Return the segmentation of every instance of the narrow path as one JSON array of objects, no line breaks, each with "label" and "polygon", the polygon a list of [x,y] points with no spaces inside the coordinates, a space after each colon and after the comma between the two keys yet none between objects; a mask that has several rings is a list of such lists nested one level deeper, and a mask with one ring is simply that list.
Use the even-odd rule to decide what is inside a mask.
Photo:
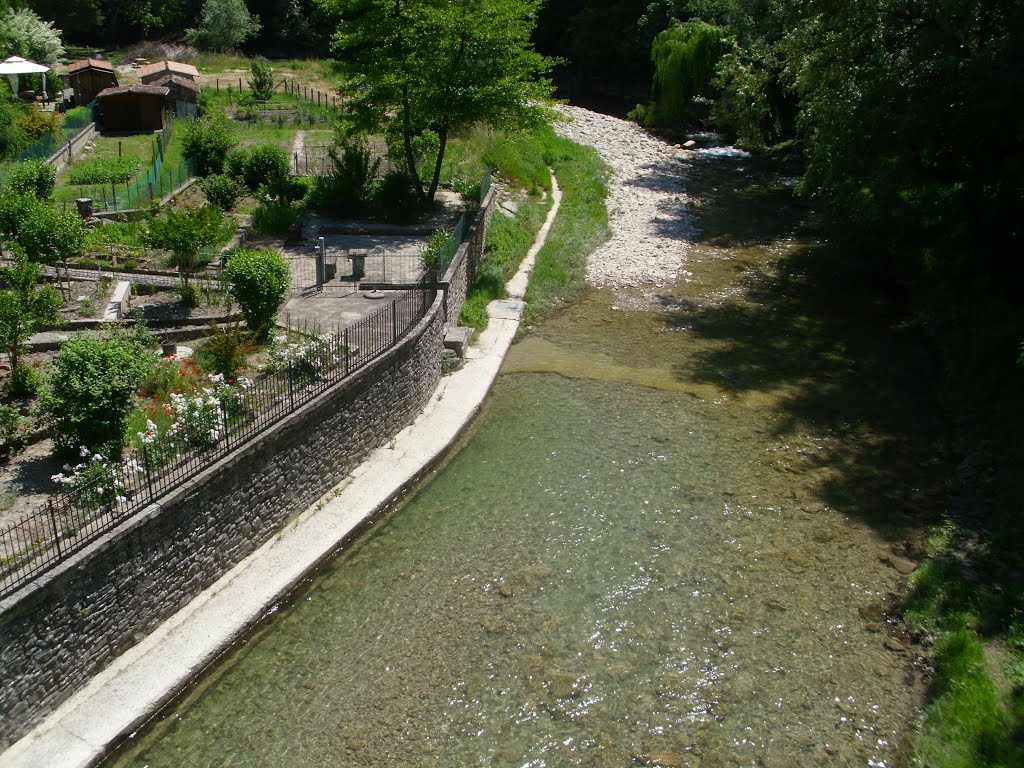
[{"label": "narrow path", "polygon": [[552,186],[552,205],[542,226],[538,232],[536,239],[528,251],[517,273],[506,285],[509,297],[515,299],[520,299],[524,297],[537,255],[545,243],[551,227],[560,208],[562,194],[553,170],[551,174]]},{"label": "narrow path", "polygon": [[305,146],[305,130],[298,130],[295,135],[292,143],[290,163],[292,167],[292,175],[298,175],[300,170],[298,158],[304,154]]},{"label": "narrow path", "polygon": [[[87,768],[116,743],[143,724],[310,574],[349,534],[408,487],[443,455],[477,414],[492,385],[518,329],[523,307],[522,298],[515,297],[490,303],[488,327],[467,353],[464,368],[443,378],[418,418],[396,436],[390,446],[377,449],[358,469],[288,525],[284,531],[247,558],[143,640],[115,660],[32,731],[0,756],[4,768]],[[544,243],[561,204],[559,192],[530,252],[534,257]],[[508,287],[511,295],[522,294],[534,261],[527,257]],[[558,188],[553,175],[553,194]]]}]

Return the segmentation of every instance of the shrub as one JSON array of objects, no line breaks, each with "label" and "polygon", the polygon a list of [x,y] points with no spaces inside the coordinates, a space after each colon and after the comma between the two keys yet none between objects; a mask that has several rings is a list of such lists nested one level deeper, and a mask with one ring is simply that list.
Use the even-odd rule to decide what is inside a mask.
[{"label": "shrub", "polygon": [[274,90],[274,75],[273,70],[265,58],[260,57],[253,59],[250,66],[251,74],[250,85],[253,95],[257,100],[266,101],[270,100],[273,96]]},{"label": "shrub", "polygon": [[270,144],[262,144],[252,148],[245,161],[244,172],[244,180],[246,187],[254,192],[263,188],[272,189],[278,186],[289,174],[288,154],[280,147]]},{"label": "shrub", "polygon": [[395,223],[404,224],[414,222],[418,213],[418,201],[412,183],[412,179],[409,173],[403,170],[392,170],[386,174],[378,190],[378,202],[388,220]]},{"label": "shrub", "polygon": [[130,157],[118,158],[96,158],[77,164],[70,169],[67,180],[74,185],[116,183],[125,183],[138,174],[141,164],[138,158]]},{"label": "shrub", "polygon": [[50,476],[53,481],[67,488],[66,493],[71,496],[79,507],[89,511],[93,511],[109,505],[124,508],[128,502],[124,494],[127,477],[141,473],[142,469],[134,460],[115,461],[100,453],[93,453],[83,446],[79,450],[79,456],[86,460],[73,467],[65,466],[65,472]]},{"label": "shrub", "polygon": [[284,258],[274,251],[262,250],[238,249],[228,257],[225,272],[233,298],[238,302],[249,330],[258,337],[266,337],[273,325],[277,312],[290,283],[290,268]]},{"label": "shrub", "polygon": [[265,201],[259,204],[253,213],[253,227],[256,232],[264,234],[281,235],[287,234],[288,230],[298,217],[301,212],[300,208],[291,204],[287,204]]},{"label": "shrub", "polygon": [[28,421],[20,412],[18,408],[0,403],[0,456],[10,456],[18,453],[27,445],[28,429]]},{"label": "shrub", "polygon": [[16,237],[22,222],[28,214],[29,209],[39,202],[32,193],[19,193],[6,189],[0,189],[0,234],[12,238]]},{"label": "shrub", "polygon": [[74,211],[54,208],[50,203],[36,200],[25,209],[24,217],[19,224],[15,238],[30,260],[42,263],[53,263],[59,261],[65,261],[80,255],[84,241],[86,228],[82,220]]},{"label": "shrub", "polygon": [[50,200],[53,194],[56,174],[55,169],[42,160],[28,160],[17,164],[10,170],[4,180],[4,187],[19,194],[32,194],[41,200]]},{"label": "shrub", "polygon": [[226,211],[232,210],[237,202],[239,195],[238,185],[231,177],[225,174],[212,174],[200,180],[200,187],[210,203],[220,209]]},{"label": "shrub", "polygon": [[204,176],[222,172],[226,156],[235,144],[225,117],[216,113],[210,113],[196,120],[190,120],[187,126],[183,142],[183,152],[185,157],[194,161],[197,175]]},{"label": "shrub", "polygon": [[251,346],[248,336],[236,322],[224,327],[219,326],[215,321],[210,321],[213,334],[196,352],[197,357],[204,369],[228,378],[234,378],[239,370],[245,366]]},{"label": "shrub", "polygon": [[250,154],[250,150],[240,147],[234,147],[226,154],[223,166],[223,174],[229,177],[239,185],[245,187],[245,171],[246,163]]},{"label": "shrub", "polygon": [[373,159],[366,140],[360,137],[354,137],[341,141],[337,148],[331,148],[329,152],[335,170],[327,176],[316,177],[310,198],[312,206],[321,211],[334,211],[350,215],[358,215],[366,209],[373,196],[380,160]]},{"label": "shrub", "polygon": [[44,112],[35,108],[31,108],[17,119],[17,126],[30,140],[35,141],[45,136],[55,134],[59,128],[61,119],[59,114],[52,112]]},{"label": "shrub", "polygon": [[118,455],[125,444],[126,418],[133,405],[136,392],[156,361],[138,342],[113,338],[104,339],[77,335],[66,341],[54,361],[48,390],[43,397],[43,409],[53,420],[53,438],[59,449],[66,452],[83,447],[92,452],[109,451],[109,455]]}]

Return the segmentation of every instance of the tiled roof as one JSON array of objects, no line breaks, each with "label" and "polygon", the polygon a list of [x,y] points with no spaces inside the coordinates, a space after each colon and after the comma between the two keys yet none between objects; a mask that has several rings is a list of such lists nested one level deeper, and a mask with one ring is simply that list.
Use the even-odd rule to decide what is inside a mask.
[{"label": "tiled roof", "polygon": [[165,60],[144,66],[138,70],[138,74],[141,79],[144,79],[165,71],[170,73],[183,75],[189,77],[197,77],[199,74],[198,70],[192,65],[173,61]]},{"label": "tiled roof", "polygon": [[191,90],[197,93],[201,91],[201,86],[197,83],[187,78],[172,74],[168,74],[155,80],[151,81],[150,85],[169,86],[173,83],[178,86]]},{"label": "tiled roof", "polygon": [[106,88],[97,94],[97,98],[101,99],[108,96],[132,93],[165,96],[169,94],[169,90],[166,86],[143,85],[128,85],[116,87]]}]

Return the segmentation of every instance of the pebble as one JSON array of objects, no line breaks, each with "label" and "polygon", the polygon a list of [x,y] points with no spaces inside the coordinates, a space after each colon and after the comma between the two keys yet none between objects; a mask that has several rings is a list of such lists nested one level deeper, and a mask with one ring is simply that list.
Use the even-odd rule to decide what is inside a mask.
[{"label": "pebble", "polygon": [[634,123],[573,106],[561,106],[561,110],[569,119],[554,126],[558,133],[578,143],[593,147],[613,170],[606,202],[612,236],[589,257],[587,268],[587,282],[593,285],[616,288],[670,282],[678,276],[686,262],[688,248],[697,231],[691,200],[685,193],[686,174],[684,165],[677,157],[679,150],[649,134]]}]

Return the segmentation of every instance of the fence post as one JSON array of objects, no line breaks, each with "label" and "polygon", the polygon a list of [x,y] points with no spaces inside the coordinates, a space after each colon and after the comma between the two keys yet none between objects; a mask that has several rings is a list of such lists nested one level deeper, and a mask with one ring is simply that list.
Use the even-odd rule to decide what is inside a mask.
[{"label": "fence post", "polygon": [[148,457],[148,451],[147,446],[144,442],[142,446],[143,454],[144,473],[145,472],[150,503],[153,503],[155,499],[155,495],[153,489],[152,478],[150,468],[150,463]]},{"label": "fence post", "polygon": [[290,408],[293,412],[295,408],[294,399],[293,374],[293,369],[291,357],[289,357],[287,370],[288,376],[288,383],[290,406]]},{"label": "fence post", "polygon": [[345,328],[343,332],[344,368],[344,373],[346,377],[349,375],[350,369],[349,333],[348,328]]},{"label": "fence post", "polygon": [[398,337],[397,308],[397,301],[393,301],[391,305],[392,325],[393,336],[392,339],[392,344],[397,343]]},{"label": "fence post", "polygon": [[111,184],[112,188],[112,194],[114,209],[116,210],[118,206],[117,204],[116,189],[116,185],[113,181]]},{"label": "fence post", "polygon": [[224,437],[225,453],[230,452],[231,451],[231,447],[229,435],[230,435],[227,412],[224,405],[223,400],[218,401],[218,405],[221,415]]},{"label": "fence post", "polygon": [[48,499],[48,504],[53,532],[53,537],[55,546],[57,553],[57,559],[59,560],[63,559],[60,544],[60,531],[57,522],[57,517],[54,502],[52,498]]}]

